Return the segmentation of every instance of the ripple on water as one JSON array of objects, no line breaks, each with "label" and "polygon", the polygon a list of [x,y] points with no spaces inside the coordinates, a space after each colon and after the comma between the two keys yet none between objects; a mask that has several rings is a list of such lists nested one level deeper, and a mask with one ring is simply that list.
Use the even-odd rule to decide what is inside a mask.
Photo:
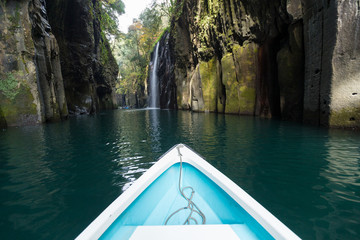
[{"label": "ripple on water", "polygon": [[0,230],[2,239],[73,239],[104,209],[148,169],[153,165],[160,156],[176,143],[185,143],[207,159],[208,161],[249,193],[266,208],[304,239],[359,239],[360,233],[360,176],[360,135],[352,133],[314,128],[291,123],[228,115],[204,114],[179,111],[144,110],[142,111],[118,111],[110,112],[105,115],[75,118],[64,122],[27,128],[11,129],[0,133]]}]

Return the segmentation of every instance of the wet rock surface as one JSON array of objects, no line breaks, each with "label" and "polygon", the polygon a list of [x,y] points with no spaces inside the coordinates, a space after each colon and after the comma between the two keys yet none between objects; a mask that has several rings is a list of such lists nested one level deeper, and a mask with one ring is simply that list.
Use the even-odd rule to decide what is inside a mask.
[{"label": "wet rock surface", "polygon": [[97,1],[85,0],[56,0],[47,2],[47,9],[50,23],[54,30],[54,34],[59,43],[60,50],[61,68],[64,79],[65,92],[70,114],[87,114],[106,109],[112,109],[116,107],[115,88],[115,83],[118,72],[118,67],[111,51],[109,44],[102,33],[101,35],[99,5]]},{"label": "wet rock surface", "polygon": [[334,127],[359,127],[360,102],[359,97],[360,80],[358,72],[360,68],[359,53],[360,49],[359,32],[360,18],[358,1],[335,1],[319,2],[314,0],[262,1],[228,1],[216,0],[208,1],[199,0],[195,1],[185,1],[176,18],[172,20],[169,39],[173,66],[169,67],[174,69],[174,80],[176,87],[177,106],[181,109],[262,116]]},{"label": "wet rock surface", "polygon": [[112,55],[109,44],[101,32],[99,16],[99,2],[87,0],[65,1],[22,0],[18,1],[0,1],[0,127],[25,125],[65,119],[70,114],[87,114],[106,109],[112,109],[116,107],[115,90],[115,83],[118,71],[117,65]]},{"label": "wet rock surface", "polygon": [[40,0],[33,0],[29,1],[2,1],[0,11],[0,30],[1,34],[0,39],[0,116],[1,127],[33,124],[48,121],[52,121],[66,118],[68,114],[60,66],[59,53],[57,42],[52,33],[48,20],[45,8],[45,2]]}]

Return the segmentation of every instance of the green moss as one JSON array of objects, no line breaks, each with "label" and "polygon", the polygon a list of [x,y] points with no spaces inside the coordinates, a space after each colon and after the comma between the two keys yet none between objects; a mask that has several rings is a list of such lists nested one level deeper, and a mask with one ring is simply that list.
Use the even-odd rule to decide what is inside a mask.
[{"label": "green moss", "polygon": [[216,63],[216,59],[214,58],[207,62],[201,62],[199,65],[200,76],[201,80],[203,97],[204,103],[204,107],[203,111],[217,112],[217,82]]},{"label": "green moss", "polygon": [[23,79],[25,78],[23,71],[14,71],[4,74],[2,74],[2,78],[0,80],[0,101],[2,113],[2,117],[4,118],[8,125],[20,125],[28,121],[34,122],[37,118],[37,107],[34,102],[34,98],[31,92],[30,88]]},{"label": "green moss", "polygon": [[222,82],[225,87],[226,91],[226,104],[225,113],[236,113],[236,114],[240,113],[238,94],[238,90],[240,87],[236,77],[235,66],[233,59],[233,57],[231,53],[227,53],[221,60],[222,70],[223,77]]},{"label": "green moss", "polygon": [[255,106],[256,92],[255,88],[251,87],[244,86],[240,87],[239,96],[239,102],[241,113],[242,114],[252,114],[254,111]]},{"label": "green moss", "polygon": [[226,94],[226,106],[225,111],[226,113],[243,114],[253,114],[255,108],[256,90],[255,92],[256,70],[256,65],[257,45],[253,44],[245,44],[244,46],[236,45],[232,45],[232,52],[227,54],[223,57],[221,62],[222,66],[223,80],[223,85],[225,86]]},{"label": "green moss", "polygon": [[19,91],[20,84],[13,73],[6,73],[5,76],[0,76],[0,93],[2,93],[5,97],[10,99],[11,100],[12,100],[18,95]]},{"label": "green moss", "polygon": [[165,33],[170,31],[170,27],[166,27],[157,38],[155,42],[153,44],[150,49],[155,49],[155,47],[157,44],[161,39]]},{"label": "green moss", "polygon": [[255,86],[256,78],[257,58],[258,46],[253,43],[249,43],[242,46],[238,45],[234,45],[233,50],[233,55],[235,63],[237,70],[236,70],[238,78],[239,83],[241,86],[239,90],[239,94],[240,114],[254,114],[256,95]]},{"label": "green moss", "polygon": [[20,85],[18,93],[14,99],[10,99],[5,97],[4,95],[0,94],[0,99],[3,116],[6,121],[9,125],[17,125],[22,122],[28,118],[37,118],[37,106],[33,103],[34,99],[29,88],[23,85]]},{"label": "green moss", "polygon": [[351,127],[360,128],[360,105],[358,108],[352,107],[344,108],[339,111],[331,111],[329,122],[330,127]]}]

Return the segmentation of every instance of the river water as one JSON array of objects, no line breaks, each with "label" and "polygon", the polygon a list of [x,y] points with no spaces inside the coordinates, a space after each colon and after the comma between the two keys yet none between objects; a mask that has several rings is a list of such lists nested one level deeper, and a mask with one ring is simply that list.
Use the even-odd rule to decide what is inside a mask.
[{"label": "river water", "polygon": [[246,191],[303,239],[360,239],[360,134],[349,131],[328,130],[286,122],[246,117],[161,110],[118,110],[92,116],[80,116],[60,123],[9,129],[0,133],[0,239],[73,239],[104,209],[136,179],[144,173],[165,152],[176,143],[185,143],[196,151]]}]

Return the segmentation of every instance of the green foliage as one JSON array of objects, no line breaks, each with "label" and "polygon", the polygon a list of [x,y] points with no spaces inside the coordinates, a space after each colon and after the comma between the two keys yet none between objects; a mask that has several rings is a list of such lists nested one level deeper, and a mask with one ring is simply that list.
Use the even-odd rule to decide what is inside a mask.
[{"label": "green foliage", "polygon": [[162,16],[160,12],[156,3],[157,2],[153,2],[150,8],[146,8],[140,15],[140,19],[142,22],[143,27],[150,30],[150,31],[157,32],[161,26],[162,20]]},{"label": "green foliage", "polygon": [[102,64],[106,65],[110,61],[109,57],[111,53],[109,51],[108,44],[107,40],[111,39],[120,35],[120,31],[118,29],[118,16],[124,13],[125,8],[124,3],[120,0],[102,0],[100,1],[96,1],[94,5],[90,4],[90,10],[91,14],[100,14],[99,18],[100,22],[101,31],[100,48],[100,57]]},{"label": "green foliage", "polygon": [[118,26],[118,15],[120,15],[124,13],[125,6],[124,3],[120,0],[103,0],[96,2],[97,3],[100,10],[101,15],[100,20],[101,29],[108,35],[118,36],[120,33],[117,26]]},{"label": "green foliage", "polygon": [[185,0],[165,0],[164,2],[160,3],[160,11],[166,16],[170,19],[173,18],[176,20],[181,16]]},{"label": "green foliage", "polygon": [[125,34],[115,42],[114,52],[119,66],[119,77],[117,85],[117,93],[121,94],[138,93],[143,89],[147,76],[147,68],[150,58],[150,54],[154,46],[162,32],[161,25],[162,27],[162,16],[158,5],[154,2],[151,6],[145,9],[140,15],[140,19],[135,21],[129,28],[129,32]]},{"label": "green foliage", "polygon": [[140,39],[140,35],[139,30],[132,30],[121,40],[117,47],[115,56],[117,59],[119,66],[119,72],[120,78],[117,87],[117,92],[122,94],[135,93],[138,91],[142,83],[146,76],[146,71],[147,59],[143,53]]},{"label": "green foliage", "polygon": [[105,3],[105,7],[107,7],[111,9],[111,10],[116,12],[116,13],[120,15],[124,13],[125,13],[125,7],[124,3],[120,0],[101,0]]},{"label": "green foliage", "polygon": [[6,73],[5,76],[5,78],[0,78],[0,92],[8,98],[12,100],[14,100],[14,99],[19,92],[19,82],[16,78],[13,73]]}]

